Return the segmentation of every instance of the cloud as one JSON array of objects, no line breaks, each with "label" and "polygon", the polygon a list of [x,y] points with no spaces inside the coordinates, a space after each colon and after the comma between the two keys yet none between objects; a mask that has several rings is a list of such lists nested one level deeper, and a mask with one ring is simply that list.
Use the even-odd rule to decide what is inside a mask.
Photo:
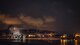
[{"label": "cloud", "polygon": [[30,16],[26,16],[26,17],[21,18],[21,20],[31,27],[36,28],[42,30],[44,29],[45,31],[46,29],[50,30],[54,29],[55,23],[54,25],[55,19],[55,18],[51,16],[45,16],[41,18],[34,18]]},{"label": "cloud", "polygon": [[21,24],[21,22],[16,18],[7,18],[2,21],[3,22],[6,24],[10,25],[14,25]]},{"label": "cloud", "polygon": [[19,18],[17,17],[7,17],[7,15],[4,19],[4,20],[1,21],[4,23],[10,25],[10,24],[15,25],[19,24],[17,25],[22,24],[26,26],[26,28],[33,28],[41,30],[54,30],[55,26],[55,21],[56,21],[54,17],[52,16],[45,16],[36,18],[29,16],[19,16]]}]

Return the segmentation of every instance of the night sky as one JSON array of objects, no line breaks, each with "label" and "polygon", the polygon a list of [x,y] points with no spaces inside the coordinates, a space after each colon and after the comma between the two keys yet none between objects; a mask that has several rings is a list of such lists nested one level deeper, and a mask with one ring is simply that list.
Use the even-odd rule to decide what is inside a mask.
[{"label": "night sky", "polygon": [[79,2],[76,0],[66,0],[68,1],[62,0],[64,1],[60,0],[52,0],[54,1],[48,0],[1,0],[3,1],[0,0],[0,13],[7,14],[9,14],[13,16],[14,14],[16,17],[16,14],[20,14],[21,13],[25,15],[28,15],[34,17],[48,16],[52,16],[56,17],[56,27],[55,31],[60,32],[66,32],[71,33],[76,32],[80,32],[80,18],[79,13],[80,15],[79,11],[80,12],[79,6]]}]

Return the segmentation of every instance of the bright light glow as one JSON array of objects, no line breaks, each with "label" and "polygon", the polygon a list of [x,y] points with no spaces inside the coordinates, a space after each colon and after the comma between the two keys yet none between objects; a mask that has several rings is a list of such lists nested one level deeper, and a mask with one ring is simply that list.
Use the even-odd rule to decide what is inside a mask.
[{"label": "bright light glow", "polygon": [[35,37],[35,35],[28,35],[28,37]]},{"label": "bright light glow", "polygon": [[63,36],[64,39],[66,36]]},{"label": "bright light glow", "polygon": [[75,37],[80,36],[80,34],[75,34]]}]

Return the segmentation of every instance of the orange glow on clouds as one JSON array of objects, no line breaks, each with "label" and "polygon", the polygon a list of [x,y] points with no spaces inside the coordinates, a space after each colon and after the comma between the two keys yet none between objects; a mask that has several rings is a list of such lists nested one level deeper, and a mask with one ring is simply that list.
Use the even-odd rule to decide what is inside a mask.
[{"label": "orange glow on clouds", "polygon": [[[18,18],[18,17],[10,17],[8,16],[6,18],[4,18],[4,20],[2,20],[3,23],[10,25],[11,23],[12,25],[23,24],[23,22],[25,22],[25,24],[26,26],[33,27],[33,28],[41,29],[41,30],[44,29],[44,30],[49,29],[50,30],[50,29],[53,30],[55,26],[55,18],[51,16],[45,16],[40,18],[34,18],[30,16],[23,16],[23,15]],[[21,21],[21,20],[23,20]],[[24,21],[22,22],[22,21]],[[4,17],[4,16],[3,16]],[[19,19],[20,18],[20,19]],[[27,25],[26,25],[27,24]]]},{"label": "orange glow on clouds", "polygon": [[12,25],[16,24],[20,24],[20,21],[16,19],[10,19],[12,18],[8,19],[4,19],[6,20],[2,21],[6,24],[14,24]]}]

